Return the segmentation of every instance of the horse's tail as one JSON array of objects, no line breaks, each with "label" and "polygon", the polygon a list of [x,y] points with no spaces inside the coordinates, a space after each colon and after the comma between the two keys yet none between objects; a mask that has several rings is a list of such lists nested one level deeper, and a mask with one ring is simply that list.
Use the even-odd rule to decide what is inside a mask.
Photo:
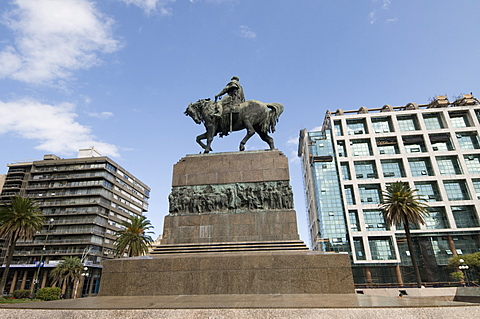
[{"label": "horse's tail", "polygon": [[262,124],[262,131],[271,133],[275,132],[275,128],[276,124],[278,121],[280,116],[283,112],[284,111],[284,107],[282,104],[278,103],[268,103],[267,106],[269,109],[269,111],[265,120]]}]

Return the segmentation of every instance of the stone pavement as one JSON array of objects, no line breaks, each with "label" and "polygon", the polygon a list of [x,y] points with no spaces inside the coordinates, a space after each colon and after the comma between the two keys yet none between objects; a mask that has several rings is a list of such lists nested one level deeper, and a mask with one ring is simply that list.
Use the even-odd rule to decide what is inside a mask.
[{"label": "stone pavement", "polygon": [[11,305],[0,304],[0,318],[6,319],[15,318],[93,318],[97,319],[130,318],[263,318],[365,318],[371,319],[382,318],[450,318],[460,315],[464,317],[480,317],[480,304],[448,301],[442,301],[407,297],[401,298],[348,294],[301,294],[279,295],[272,294],[268,295],[199,295],[112,297],[108,296]]}]

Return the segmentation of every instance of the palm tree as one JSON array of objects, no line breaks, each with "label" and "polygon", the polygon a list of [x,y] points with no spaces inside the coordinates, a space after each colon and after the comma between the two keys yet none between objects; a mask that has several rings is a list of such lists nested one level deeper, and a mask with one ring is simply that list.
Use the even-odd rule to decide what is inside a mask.
[{"label": "palm tree", "polygon": [[59,284],[59,286],[65,285],[67,287],[67,291],[66,295],[70,297],[71,295],[71,289],[70,287],[72,283],[75,283],[74,291],[76,294],[77,285],[81,278],[83,267],[82,263],[79,257],[64,257],[62,262],[55,267],[52,271],[50,275],[53,278],[53,282]]},{"label": "palm tree", "polygon": [[120,258],[126,253],[128,257],[139,256],[147,254],[149,248],[154,240],[147,234],[153,233],[149,230],[153,228],[149,220],[144,216],[132,216],[129,221],[120,224],[125,228],[117,232],[118,237],[115,242],[116,253]]},{"label": "palm tree", "polygon": [[397,181],[387,186],[386,191],[383,192],[383,202],[379,205],[382,210],[383,215],[387,224],[398,226],[403,223],[413,268],[414,268],[416,278],[419,289],[422,284],[418,265],[415,256],[410,231],[410,224],[424,224],[424,217],[429,216],[428,206],[425,202],[426,200],[415,194],[419,190],[415,189],[411,189],[407,182]]},{"label": "palm tree", "polygon": [[16,196],[11,198],[11,202],[0,208],[0,237],[5,237],[8,243],[7,254],[5,264],[6,265],[0,283],[0,295],[2,295],[4,291],[10,266],[13,256],[17,240],[31,240],[36,232],[40,230],[44,223],[44,217],[39,207],[38,207],[33,199]]}]

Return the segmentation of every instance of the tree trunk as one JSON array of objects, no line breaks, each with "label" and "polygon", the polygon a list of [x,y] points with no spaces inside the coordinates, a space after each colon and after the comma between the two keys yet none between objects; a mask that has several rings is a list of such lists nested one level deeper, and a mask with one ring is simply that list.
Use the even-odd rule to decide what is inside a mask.
[{"label": "tree trunk", "polygon": [[422,282],[418,265],[416,259],[411,236],[409,227],[409,223],[408,220],[404,220],[404,225],[407,242],[410,253],[410,255],[415,274],[416,279],[418,288],[421,288],[422,284]]},{"label": "tree trunk", "polygon": [[9,239],[9,243],[5,263],[5,267],[0,283],[0,296],[3,296],[8,276],[10,265],[13,258],[13,254],[14,254],[16,240],[14,240],[14,236],[12,235]]}]

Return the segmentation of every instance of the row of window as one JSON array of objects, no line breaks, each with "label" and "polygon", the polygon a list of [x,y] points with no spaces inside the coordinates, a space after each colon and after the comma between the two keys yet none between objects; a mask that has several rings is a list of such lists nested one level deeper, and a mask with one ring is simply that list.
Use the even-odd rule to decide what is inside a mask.
[{"label": "row of window", "polygon": [[[474,189],[470,190],[465,180],[445,180],[442,182],[448,201],[469,200],[473,199],[474,197],[480,199],[480,179],[473,179],[472,182]],[[417,190],[417,194],[421,197],[430,202],[440,201],[444,200],[440,193],[437,181],[423,181],[421,182],[415,182],[414,185]],[[367,184],[365,185],[358,185],[358,189],[360,200],[362,204],[380,204],[382,200],[382,193],[380,184]],[[346,201],[347,205],[356,205],[356,201],[355,199],[353,185],[345,185],[344,188]]]},{"label": "row of window", "polygon": [[[374,156],[374,150],[370,139],[355,139],[349,141],[349,145],[348,149],[345,140],[337,140],[337,151],[339,157],[356,156]],[[376,154],[382,155],[395,154],[400,154],[401,150],[398,144],[397,137],[378,137],[373,141],[376,148]],[[412,136],[402,136],[403,148],[403,153],[423,153],[429,151],[426,145],[423,135],[416,135]],[[429,141],[433,151],[451,151],[456,150],[449,133],[443,133],[439,134],[429,134]],[[455,137],[461,150],[480,149],[480,140],[476,131],[469,132],[456,132]],[[319,147],[324,146],[321,143]]]},{"label": "row of window", "polygon": [[[375,179],[379,178],[379,173],[376,162],[372,161],[357,161],[353,162],[353,174],[351,174],[350,162],[341,162],[340,165],[343,180],[352,180],[354,175],[356,179]],[[458,175],[465,174],[457,156],[439,156],[434,158],[440,175]],[[435,173],[432,162],[427,156],[423,158],[408,158],[408,165],[410,169],[411,176],[415,177],[422,176],[434,176]],[[390,159],[386,160],[380,160],[380,163],[383,177],[390,178],[406,177],[407,173],[402,159]],[[464,155],[465,167],[469,174],[480,174],[480,154]],[[322,164],[322,169],[325,170],[329,169],[331,164]]]},{"label": "row of window", "polygon": [[[374,133],[387,133],[395,131],[393,123],[397,123],[400,132],[422,130],[417,114],[404,115],[380,116],[371,118],[371,131],[368,129],[367,118],[346,119],[346,130],[342,126],[341,120],[334,120],[334,127],[335,135],[343,137],[345,130],[347,135],[352,135]],[[449,127],[454,128],[459,128],[472,127],[476,125],[467,109],[462,111],[455,111],[447,112],[448,116],[448,123],[446,120],[444,112],[424,113],[419,117],[423,120],[423,125],[428,130],[441,129]],[[480,110],[474,110],[479,123],[480,121]]]}]

